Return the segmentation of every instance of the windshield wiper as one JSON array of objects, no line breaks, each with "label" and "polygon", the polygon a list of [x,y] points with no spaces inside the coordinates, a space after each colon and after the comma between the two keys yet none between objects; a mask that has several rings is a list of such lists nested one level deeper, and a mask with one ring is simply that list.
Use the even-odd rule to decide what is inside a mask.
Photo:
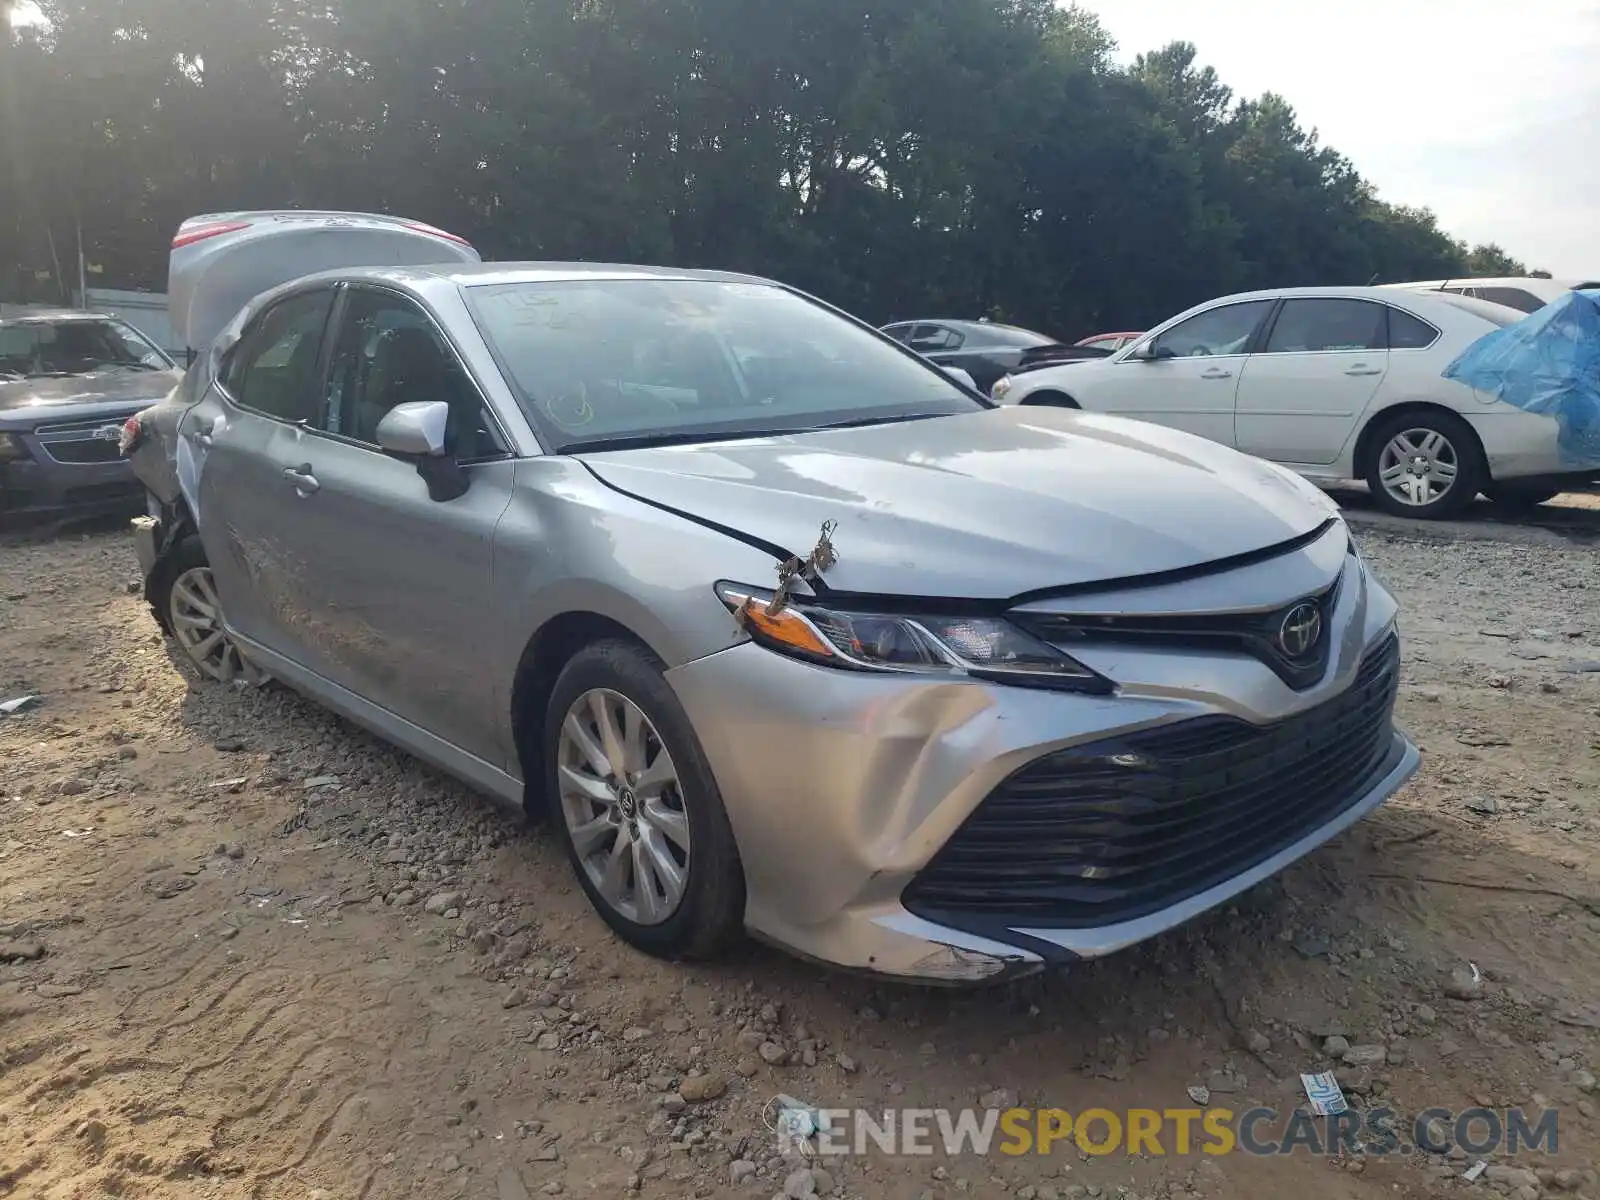
[{"label": "windshield wiper", "polygon": [[669,433],[626,435],[567,443],[557,447],[560,454],[577,454],[618,450],[638,449],[742,439],[751,439],[797,432],[797,430],[778,430],[686,431]]},{"label": "windshield wiper", "polygon": [[936,419],[957,414],[939,413],[924,413],[920,414],[852,419],[818,425],[803,429],[798,429],[791,432],[804,432],[856,428],[903,423],[923,420]]}]

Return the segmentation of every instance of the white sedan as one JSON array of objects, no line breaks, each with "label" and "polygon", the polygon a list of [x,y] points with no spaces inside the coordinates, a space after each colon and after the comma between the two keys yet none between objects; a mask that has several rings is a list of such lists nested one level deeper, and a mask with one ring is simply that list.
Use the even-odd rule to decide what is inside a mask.
[{"label": "white sedan", "polygon": [[1227,296],[1187,310],[1106,359],[1067,363],[1009,375],[994,384],[993,397],[1005,405],[1054,405],[1122,415],[1184,430],[1281,464],[1317,480],[1365,479],[1379,505],[1399,515],[1433,519],[1457,513],[1481,492],[1500,504],[1533,505],[1596,475],[1563,473],[1555,418],[1529,413],[1441,376],[1448,363],[1479,337],[1524,318],[1523,312],[1447,292],[1417,293],[1377,287],[1283,289]]}]

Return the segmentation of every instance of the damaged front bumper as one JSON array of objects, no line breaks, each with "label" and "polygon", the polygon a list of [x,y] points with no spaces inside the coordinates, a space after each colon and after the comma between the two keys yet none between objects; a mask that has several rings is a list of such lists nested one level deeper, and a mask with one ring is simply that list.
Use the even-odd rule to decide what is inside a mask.
[{"label": "damaged front bumper", "polygon": [[[795,661],[748,642],[675,669],[667,675],[701,738],[742,854],[748,889],[747,925],[754,935],[807,958],[853,970],[923,982],[957,984],[993,982],[1114,952],[1184,923],[1271,876],[1367,815],[1402,786],[1420,765],[1417,750],[1392,725],[1393,688],[1398,669],[1393,600],[1358,567],[1330,622],[1330,666],[1322,684],[1296,692],[1259,662],[1236,653],[1130,648],[1073,651],[1085,664],[1119,681],[1118,696],[1074,694],[949,679],[840,671]],[[1038,906],[1008,912],[998,896],[1036,847],[978,845],[977,854],[993,853],[995,897],[980,897],[972,911],[950,911],[922,898],[951,841],[972,842],[975,814],[1024,770],[1066,749],[1094,748],[1171,728],[1185,737],[1205,719],[1231,719],[1244,732],[1326,728],[1333,708],[1367,692],[1379,697],[1362,755],[1311,819],[1293,818],[1309,762],[1287,766],[1253,793],[1251,819],[1283,825],[1259,855],[1225,865],[1225,873],[1138,907],[1107,905],[1105,921],[1041,919]],[[1078,888],[1096,875],[1089,869],[1051,881]],[[1193,829],[1196,840],[1218,835],[1202,823]]]}]

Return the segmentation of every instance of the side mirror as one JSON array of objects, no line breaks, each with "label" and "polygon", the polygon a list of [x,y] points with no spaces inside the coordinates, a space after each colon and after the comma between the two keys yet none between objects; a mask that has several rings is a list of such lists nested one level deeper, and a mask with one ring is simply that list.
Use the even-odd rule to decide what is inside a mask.
[{"label": "side mirror", "polygon": [[1159,361],[1176,357],[1175,351],[1152,342],[1139,347],[1130,353],[1128,358],[1145,362]]},{"label": "side mirror", "polygon": [[962,368],[953,366],[944,366],[940,368],[948,375],[972,390],[978,390],[974,378]]},{"label": "side mirror", "polygon": [[379,422],[375,435],[380,448],[391,455],[415,462],[417,472],[427,485],[430,499],[437,502],[454,500],[465,494],[470,485],[470,477],[447,447],[447,431],[450,412],[449,405],[442,401],[403,403],[392,408]]},{"label": "side mirror", "polygon": [[405,403],[395,406],[380,420],[375,434],[380,448],[389,453],[406,458],[441,457],[445,454],[449,405],[442,401]]}]

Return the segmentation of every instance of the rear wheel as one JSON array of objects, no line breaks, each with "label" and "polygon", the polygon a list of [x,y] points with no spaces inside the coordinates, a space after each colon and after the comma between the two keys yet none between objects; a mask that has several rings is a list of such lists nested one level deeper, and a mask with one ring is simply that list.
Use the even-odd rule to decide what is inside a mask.
[{"label": "rear wheel", "polygon": [[581,886],[606,923],[626,941],[649,954],[669,959],[710,957],[742,939],[745,901],[744,871],[718,789],[691,724],[653,656],[635,644],[618,639],[599,642],[577,652],[558,677],[545,718],[544,747],[548,787],[565,847]]},{"label": "rear wheel", "polygon": [[1471,428],[1457,416],[1441,411],[1402,412],[1381,422],[1368,440],[1362,472],[1377,503],[1389,513],[1420,519],[1440,519],[1458,514],[1479,494],[1487,474],[1481,448]]},{"label": "rear wheel", "polygon": [[1558,488],[1533,485],[1522,485],[1515,482],[1500,482],[1487,485],[1483,494],[1496,505],[1511,511],[1526,511],[1545,503],[1561,493]]},{"label": "rear wheel", "polygon": [[225,630],[213,575],[199,539],[190,536],[179,543],[157,569],[160,575],[151,597],[161,624],[179,646],[188,662],[208,680],[258,688],[270,680],[268,674],[245,656]]}]

